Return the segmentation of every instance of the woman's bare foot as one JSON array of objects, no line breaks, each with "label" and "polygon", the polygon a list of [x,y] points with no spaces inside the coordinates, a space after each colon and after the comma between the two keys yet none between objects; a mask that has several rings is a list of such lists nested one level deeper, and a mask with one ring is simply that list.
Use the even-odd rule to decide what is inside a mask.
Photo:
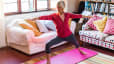
[{"label": "woman's bare foot", "polygon": [[47,64],[51,64],[50,58],[50,54],[46,54],[47,60]]},{"label": "woman's bare foot", "polygon": [[86,55],[85,51],[84,53],[79,47],[78,50],[79,50],[81,54]]}]

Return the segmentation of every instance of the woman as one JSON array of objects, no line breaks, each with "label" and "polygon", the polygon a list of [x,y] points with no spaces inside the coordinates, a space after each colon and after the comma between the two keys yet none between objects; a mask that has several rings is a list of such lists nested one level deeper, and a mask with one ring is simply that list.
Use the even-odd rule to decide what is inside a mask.
[{"label": "woman", "polygon": [[63,41],[68,41],[74,44],[76,48],[80,51],[81,54],[86,54],[84,52],[80,50],[80,47],[76,39],[75,38],[75,37],[72,33],[69,27],[68,20],[70,18],[83,18],[81,17],[85,18],[88,18],[90,16],[83,16],[79,14],[73,14],[64,12],[65,4],[65,2],[64,1],[60,1],[57,3],[57,7],[58,13],[55,13],[47,16],[43,16],[36,18],[32,19],[34,20],[38,19],[43,20],[53,20],[53,21],[56,26],[57,33],[57,37],[53,39],[49,42],[46,44],[46,46],[45,50],[47,54],[47,64],[51,64],[50,61],[50,51],[51,53],[50,47]]}]

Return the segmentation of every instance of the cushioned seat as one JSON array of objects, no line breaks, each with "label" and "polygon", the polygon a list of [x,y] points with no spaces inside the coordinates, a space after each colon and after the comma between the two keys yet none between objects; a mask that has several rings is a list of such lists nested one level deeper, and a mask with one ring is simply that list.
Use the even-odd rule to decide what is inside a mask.
[{"label": "cushioned seat", "polygon": [[108,34],[105,34],[98,31],[92,30],[85,30],[87,31],[82,30],[78,33],[81,35],[87,36],[90,37],[97,39],[104,40],[106,36],[107,38]]},{"label": "cushioned seat", "polygon": [[112,35],[107,37],[106,36],[105,41],[106,41],[110,42],[114,44],[114,35]]}]

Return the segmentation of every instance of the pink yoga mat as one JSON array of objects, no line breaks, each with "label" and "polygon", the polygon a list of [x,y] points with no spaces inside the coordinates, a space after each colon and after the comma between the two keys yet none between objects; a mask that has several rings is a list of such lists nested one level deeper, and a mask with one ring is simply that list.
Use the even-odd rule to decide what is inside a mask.
[{"label": "pink yoga mat", "polygon": [[[51,58],[51,64],[76,64],[91,57],[97,55],[97,52],[84,48],[81,48],[81,50],[83,50],[86,54],[87,55],[83,55],[77,50],[79,49],[73,49],[69,51],[59,54]],[[41,61],[34,64],[46,64],[47,61],[46,60],[43,60]]]}]

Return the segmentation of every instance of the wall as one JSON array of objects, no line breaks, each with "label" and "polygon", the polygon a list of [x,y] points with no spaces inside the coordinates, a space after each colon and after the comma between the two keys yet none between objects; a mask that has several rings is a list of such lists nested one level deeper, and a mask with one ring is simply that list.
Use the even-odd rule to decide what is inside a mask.
[{"label": "wall", "polygon": [[0,48],[6,46],[5,39],[5,23],[4,18],[3,5],[3,0],[0,0]]},{"label": "wall", "polygon": [[74,12],[78,11],[79,0],[65,0],[66,4],[66,9],[64,9],[68,12],[73,12],[76,11]]}]

